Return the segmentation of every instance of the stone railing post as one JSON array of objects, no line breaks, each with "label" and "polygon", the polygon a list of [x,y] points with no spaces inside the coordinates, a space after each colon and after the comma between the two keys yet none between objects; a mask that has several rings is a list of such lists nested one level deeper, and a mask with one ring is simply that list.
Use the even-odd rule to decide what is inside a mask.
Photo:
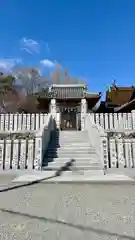
[{"label": "stone railing post", "polygon": [[132,113],[132,126],[134,130],[135,128],[135,110],[132,110],[131,115]]},{"label": "stone railing post", "polygon": [[101,161],[102,165],[105,170],[109,168],[109,164],[108,153],[108,142],[107,133],[103,133],[105,134],[101,134],[100,137],[100,147],[101,157]]},{"label": "stone railing post", "polygon": [[0,170],[3,170],[3,167],[5,163],[4,160],[5,160],[4,157],[4,140],[0,140]]},{"label": "stone railing post", "polygon": [[60,113],[56,113],[56,123],[57,129],[60,129],[60,123],[61,117]]},{"label": "stone railing post", "polygon": [[50,112],[54,120],[55,119],[56,121],[56,99],[51,99],[50,106]]},{"label": "stone railing post", "polygon": [[42,156],[43,158],[42,153],[42,143],[43,145],[42,140],[42,132],[41,130],[36,134],[36,138],[35,141],[36,139],[35,144],[35,154],[34,165],[34,169],[37,170],[41,170],[42,166]]},{"label": "stone railing post", "polygon": [[85,129],[85,118],[87,111],[87,103],[86,99],[82,99],[81,102],[81,130],[84,131]]}]

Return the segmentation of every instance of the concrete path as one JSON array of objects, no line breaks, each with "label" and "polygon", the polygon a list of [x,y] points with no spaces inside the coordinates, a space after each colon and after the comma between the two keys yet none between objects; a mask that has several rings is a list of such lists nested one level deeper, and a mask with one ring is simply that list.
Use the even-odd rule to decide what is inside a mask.
[{"label": "concrete path", "polygon": [[39,183],[32,186],[23,187],[6,192],[0,194],[0,240],[41,240],[45,239],[56,240],[82,240],[86,239],[99,240],[117,240],[115,239],[124,240],[135,240],[135,187],[131,184],[126,185],[102,184],[49,184],[43,184]]}]

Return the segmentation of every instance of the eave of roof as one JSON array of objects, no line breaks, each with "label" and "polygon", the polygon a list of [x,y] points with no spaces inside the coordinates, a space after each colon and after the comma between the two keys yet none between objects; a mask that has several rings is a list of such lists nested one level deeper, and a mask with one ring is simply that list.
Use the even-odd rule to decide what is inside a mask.
[{"label": "eave of roof", "polygon": [[[129,98],[128,97],[127,95],[127,101],[130,101],[135,90],[135,87],[133,86],[129,87],[116,87],[116,90],[112,88],[110,92],[108,88],[106,92],[106,98],[105,96],[106,102],[108,102],[108,98],[111,92],[112,95],[113,93],[113,91],[119,91],[117,92],[126,91],[131,93],[131,94]],[[114,104],[110,102],[109,104],[112,105],[110,104]]]},{"label": "eave of roof", "polygon": [[101,98],[101,94],[97,93],[90,92],[86,92],[85,98],[87,99],[90,98],[99,98],[100,99]]},{"label": "eave of roof", "polygon": [[114,108],[114,112],[117,112],[123,109],[124,108],[125,108],[130,105],[134,103],[135,103],[135,99],[134,99],[131,101],[126,103],[119,107]]},{"label": "eave of roof", "polygon": [[93,112],[95,112],[100,108],[101,102],[102,101],[98,101],[92,109]]},{"label": "eave of roof", "polygon": [[50,85],[50,87],[63,88],[74,87],[76,87],[79,88],[77,87],[81,88],[85,88],[88,86],[85,84],[54,84]]}]

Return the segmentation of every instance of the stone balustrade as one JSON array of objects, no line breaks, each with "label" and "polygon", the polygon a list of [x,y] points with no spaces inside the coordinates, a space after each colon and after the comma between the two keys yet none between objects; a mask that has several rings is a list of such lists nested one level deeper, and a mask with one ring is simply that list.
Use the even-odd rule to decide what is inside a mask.
[{"label": "stone balustrade", "polygon": [[134,110],[130,113],[91,113],[89,114],[92,120],[93,121],[97,124],[99,124],[102,128],[107,130],[108,129],[112,130],[115,129],[135,129],[135,112]]},{"label": "stone balustrade", "polygon": [[18,169],[30,169],[40,170],[42,167],[42,163],[43,159],[50,137],[51,131],[53,130],[54,126],[54,121],[50,113],[48,115],[42,126],[37,130],[30,130],[4,131],[0,131],[0,168],[1,170]]},{"label": "stone balustrade", "polygon": [[0,114],[0,131],[9,131],[26,130],[37,130],[41,128],[45,123],[48,114],[42,114],[44,113],[38,114],[16,114],[18,113],[13,114],[9,113],[11,114]]},{"label": "stone balustrade", "polygon": [[135,130],[130,128],[122,129],[123,128],[109,129],[105,130],[102,126],[101,128],[101,123],[97,120],[96,124],[95,121],[94,117],[91,117],[91,114],[87,114],[85,120],[85,129],[87,129],[89,134],[90,143],[95,147],[97,154],[101,162],[105,169],[112,168],[135,168]]},{"label": "stone balustrade", "polygon": [[135,166],[135,139],[133,138],[127,138],[111,137],[108,139],[109,147],[108,162],[109,168],[134,168]]}]

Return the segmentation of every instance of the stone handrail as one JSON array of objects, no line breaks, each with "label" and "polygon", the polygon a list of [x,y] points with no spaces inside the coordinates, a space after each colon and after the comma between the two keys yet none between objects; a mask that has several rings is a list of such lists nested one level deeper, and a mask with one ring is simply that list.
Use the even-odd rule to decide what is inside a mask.
[{"label": "stone handrail", "polygon": [[94,123],[91,118],[90,115],[87,114],[85,117],[85,130],[89,131],[88,132],[90,143],[93,147],[95,147],[98,159],[100,162],[103,169],[107,167],[106,165],[108,164],[108,146],[107,137],[107,133],[105,133],[104,129],[99,125]]},{"label": "stone handrail", "polygon": [[40,129],[36,135],[36,140],[35,153],[36,151],[35,158],[35,162],[36,164],[35,169],[39,170],[42,169],[42,165],[44,156],[47,149],[50,138],[51,132],[54,130],[55,126],[55,121],[52,116],[52,114],[48,114],[48,117],[47,117],[42,129]]}]

